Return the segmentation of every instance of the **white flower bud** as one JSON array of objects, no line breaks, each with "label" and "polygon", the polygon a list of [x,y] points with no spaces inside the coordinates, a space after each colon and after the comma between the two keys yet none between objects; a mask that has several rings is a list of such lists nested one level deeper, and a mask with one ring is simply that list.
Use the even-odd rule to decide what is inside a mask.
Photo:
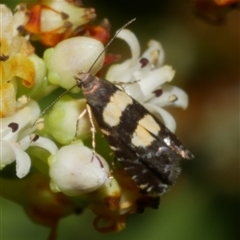
[{"label": "white flower bud", "polygon": [[[67,27],[70,28],[74,29],[83,25],[87,23],[96,17],[95,10],[92,8],[86,8],[80,7],[76,4],[74,4],[74,1],[65,0],[59,1],[60,0],[56,0],[52,1],[42,1],[41,19],[41,32],[47,32],[54,31],[60,33],[64,31]],[[48,20],[51,19],[51,21]]]},{"label": "white flower bud", "polygon": [[[75,136],[76,132],[76,126],[77,120],[79,116],[86,108],[86,103],[85,99],[79,99],[77,100],[67,95],[65,95],[59,100],[57,102],[49,113],[46,118],[45,125],[45,130],[59,143],[66,145],[71,143]],[[91,136],[89,118],[87,114],[80,119],[78,124],[78,128],[77,137],[83,139],[87,137],[87,136]]]},{"label": "white flower bud", "polygon": [[[64,88],[67,89],[75,85],[76,83],[74,77],[78,71],[87,72],[103,49],[103,44],[99,41],[92,38],[84,37],[75,37],[63,41],[58,44],[55,48],[51,48],[45,51],[44,55],[44,59],[46,63],[47,67],[49,71],[48,76],[49,81],[54,84],[59,85]],[[103,64],[104,58],[104,54],[102,54],[98,61],[94,66],[91,71],[92,74],[95,74],[99,71]]]},{"label": "white flower bud", "polygon": [[50,170],[49,174],[51,178],[51,189],[54,191],[61,191],[69,196],[74,196],[85,193],[88,193],[96,190],[105,184],[109,182],[109,168],[107,163],[102,157],[95,153],[90,149],[80,143],[75,143],[63,147],[58,151],[56,155],[51,156],[49,159]]}]

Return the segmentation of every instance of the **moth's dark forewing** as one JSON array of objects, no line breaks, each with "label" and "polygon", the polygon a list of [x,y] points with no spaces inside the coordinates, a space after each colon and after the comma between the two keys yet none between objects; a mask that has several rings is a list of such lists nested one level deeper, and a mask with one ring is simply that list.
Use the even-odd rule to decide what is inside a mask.
[{"label": "moth's dark forewing", "polygon": [[136,147],[131,144],[129,144],[118,136],[113,137],[107,135],[106,137],[110,145],[116,147],[115,154],[127,172],[134,180],[141,189],[150,195],[160,195],[167,191],[168,186],[174,184],[180,172],[179,164],[181,157],[176,153],[162,141],[156,139],[151,145],[144,147]]},{"label": "moth's dark forewing", "polygon": [[129,144],[121,138],[117,138],[113,135],[109,136],[105,136],[110,145],[115,147],[115,155],[117,159],[118,159],[125,170],[131,177],[136,183],[141,190],[149,195],[154,196],[159,196],[167,190],[168,186],[162,179],[163,175],[159,172],[156,172],[156,169],[154,169],[154,164],[151,163],[151,168],[148,161],[143,161],[144,157],[140,156],[132,147],[131,144]]},{"label": "moth's dark forewing", "polygon": [[[162,123],[140,104],[107,80],[99,78],[95,78],[92,84],[93,88],[87,91],[82,89],[85,96],[95,118],[100,128],[118,159],[126,171],[143,191],[150,195],[159,195],[163,193],[167,190],[168,186],[174,183],[180,171],[179,162],[181,158],[191,158],[190,152],[184,148],[180,141]],[[150,125],[143,124],[140,128],[139,133],[145,132],[145,135],[151,139],[148,141],[142,138],[143,144],[136,144],[133,140],[134,132],[136,136],[136,130],[141,124],[141,120],[147,120],[146,116],[151,118],[153,124],[159,127],[159,131],[151,131]],[[120,92],[123,99],[130,99],[130,103],[125,106],[120,113],[119,118],[117,118],[114,111],[122,107],[121,101],[115,101],[116,98],[110,98],[115,94]],[[104,110],[108,107],[110,103],[114,106],[113,112],[109,112],[113,119],[117,124],[111,126],[110,120],[106,120],[106,116],[104,114]]]},{"label": "moth's dark forewing", "polygon": [[192,153],[182,145],[181,141],[179,140],[175,134],[174,134],[163,124],[154,116],[153,116],[155,120],[161,127],[161,131],[160,131],[158,136],[157,137],[160,141],[160,139],[164,139],[165,142],[167,146],[168,146],[176,153],[181,156],[181,158],[187,159],[191,159],[194,157]]}]

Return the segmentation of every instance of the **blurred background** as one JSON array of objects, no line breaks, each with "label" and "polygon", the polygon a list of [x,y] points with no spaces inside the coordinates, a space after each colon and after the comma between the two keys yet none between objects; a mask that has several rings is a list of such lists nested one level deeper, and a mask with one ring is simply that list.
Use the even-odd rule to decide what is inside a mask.
[{"label": "blurred background", "polygon": [[[182,88],[189,94],[189,106],[187,110],[175,109],[168,109],[177,120],[177,129],[176,133],[184,144],[194,154],[195,158],[182,164],[182,172],[175,186],[165,195],[161,199],[161,204],[158,210],[147,209],[143,214],[129,216],[126,227],[122,232],[103,235],[95,231],[92,225],[93,215],[88,209],[82,215],[67,217],[61,220],[59,228],[59,240],[68,239],[76,240],[105,239],[111,239],[120,240],[124,239],[179,240],[193,239],[198,240],[213,240],[240,239],[239,226],[240,221],[239,196],[239,92],[240,66],[240,11],[235,6],[226,5],[215,9],[211,4],[214,0],[205,1],[209,7],[202,7],[203,0],[189,1],[182,0],[160,1],[156,0],[108,1],[84,0],[84,7],[95,7],[97,14],[96,23],[107,17],[112,26],[111,30],[113,34],[120,26],[136,16],[137,20],[129,28],[136,34],[141,44],[142,50],[146,49],[148,40],[155,39],[162,43],[166,56],[166,64],[171,65],[177,72],[172,84]],[[26,215],[23,209],[14,203],[1,199],[1,240],[30,239],[39,240],[46,239],[50,230],[32,222]],[[110,48],[110,52],[121,54],[125,57],[129,56],[129,49],[123,42],[116,40]],[[7,5],[13,8],[19,1],[4,1]]]}]

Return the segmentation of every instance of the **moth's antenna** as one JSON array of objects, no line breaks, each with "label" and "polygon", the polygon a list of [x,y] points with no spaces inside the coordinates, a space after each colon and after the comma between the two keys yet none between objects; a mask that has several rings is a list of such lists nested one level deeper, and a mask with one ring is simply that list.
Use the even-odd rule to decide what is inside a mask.
[{"label": "moth's antenna", "polygon": [[102,51],[95,60],[89,69],[88,72],[89,73],[92,69],[98,60],[101,56],[106,50],[113,41],[117,36],[121,30],[128,26],[129,25],[134,21],[137,19],[135,18],[131,20],[125,24],[119,29],[117,30],[115,34],[111,39],[106,45]]},{"label": "moth's antenna", "polygon": [[71,91],[72,89],[76,87],[76,85],[73,86],[59,95],[56,99],[41,112],[39,116],[35,121],[33,124],[34,127],[36,123],[51,107],[57,102],[57,101],[67,93]]},{"label": "moth's antenna", "polygon": [[[119,29],[117,30],[115,34],[111,39],[106,45],[102,51],[95,60],[89,69],[88,72],[89,73],[92,69],[98,60],[101,56],[106,50],[116,37],[122,29],[123,29],[129,25],[134,21],[137,19],[135,18],[129,21],[125,24]],[[78,85],[75,85],[69,89],[65,91],[61,94],[48,106],[42,111],[40,115],[36,120],[33,125],[34,127],[39,118],[40,119],[59,99],[67,93],[71,91],[73,88],[77,86]]]}]

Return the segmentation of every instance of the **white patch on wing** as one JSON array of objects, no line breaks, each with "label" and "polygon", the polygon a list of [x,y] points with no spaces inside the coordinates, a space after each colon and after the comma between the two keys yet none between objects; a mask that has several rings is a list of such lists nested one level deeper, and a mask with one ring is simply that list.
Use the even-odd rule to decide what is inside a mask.
[{"label": "white patch on wing", "polygon": [[131,141],[134,146],[139,147],[145,147],[151,145],[151,144],[155,139],[145,128],[140,125],[137,125],[137,127],[134,132],[132,136],[132,137]]},{"label": "white patch on wing", "polygon": [[118,90],[110,97],[110,101],[106,106],[104,109],[103,114],[103,119],[105,123],[112,127],[116,126],[120,123],[120,119],[122,115],[122,114],[128,105],[131,105],[133,102],[132,98],[125,93],[119,90]]},{"label": "white patch on wing", "polygon": [[148,115],[145,115],[142,119],[138,121],[139,126],[140,125],[153,134],[153,135],[158,136],[160,129],[161,129],[159,125],[150,114],[146,114]]}]

